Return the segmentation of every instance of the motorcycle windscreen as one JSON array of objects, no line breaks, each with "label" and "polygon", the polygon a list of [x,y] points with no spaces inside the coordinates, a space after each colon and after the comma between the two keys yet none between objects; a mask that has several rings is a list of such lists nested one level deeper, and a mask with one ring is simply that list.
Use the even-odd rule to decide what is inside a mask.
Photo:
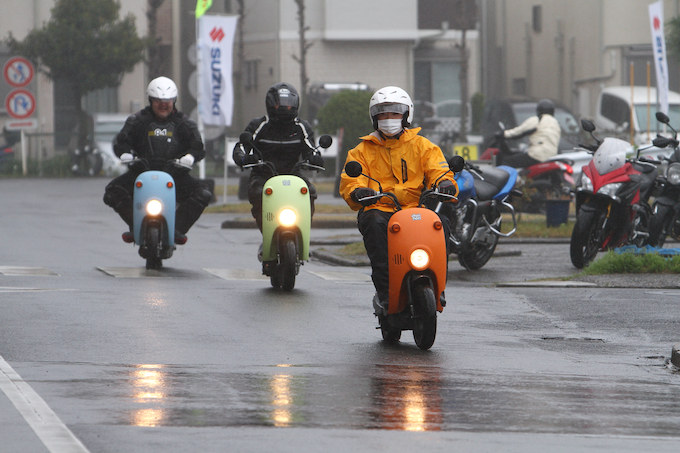
[{"label": "motorcycle windscreen", "polygon": [[[308,260],[311,224],[311,213],[309,189],[303,179],[294,175],[278,175],[267,180],[264,186],[262,196],[262,233],[263,237],[262,256],[262,261],[271,261],[276,259],[277,251],[277,245],[274,238],[278,228],[298,230],[301,239],[299,252],[301,260]],[[296,215],[292,225],[282,225],[282,214],[286,215],[285,210],[289,210]]]},{"label": "motorcycle windscreen", "polygon": [[408,302],[408,289],[404,278],[413,268],[410,263],[410,256],[417,249],[424,249],[429,255],[429,264],[425,270],[417,271],[430,274],[434,285],[433,289],[437,300],[437,311],[442,311],[440,296],[446,285],[447,256],[445,236],[439,216],[433,211],[423,208],[412,208],[399,211],[392,216],[388,225],[388,260],[389,282],[389,301],[388,314],[401,312]]},{"label": "motorcycle windscreen", "polygon": [[133,198],[133,231],[136,245],[140,245],[141,241],[141,231],[143,220],[147,215],[146,208],[148,202],[153,199],[157,200],[161,203],[162,211],[159,215],[164,218],[168,229],[168,238],[169,246],[174,245],[175,218],[176,199],[175,196],[175,186],[173,178],[167,173],[160,171],[147,171],[140,174],[137,178],[135,182]]}]

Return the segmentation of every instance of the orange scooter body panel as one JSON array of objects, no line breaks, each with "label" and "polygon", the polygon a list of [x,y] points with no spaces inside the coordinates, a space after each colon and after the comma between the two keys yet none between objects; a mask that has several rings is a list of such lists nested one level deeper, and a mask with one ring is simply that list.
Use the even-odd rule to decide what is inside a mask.
[{"label": "orange scooter body panel", "polygon": [[[392,216],[388,225],[388,258],[389,280],[389,297],[388,314],[400,313],[407,306],[409,297],[407,283],[405,278],[408,272],[412,271],[429,274],[434,285],[434,291],[437,302],[437,309],[440,313],[443,309],[440,300],[440,296],[446,285],[447,260],[446,245],[444,233],[439,216],[431,210],[424,208],[411,208],[398,211]],[[415,270],[410,263],[410,254],[417,249],[422,249],[429,253],[430,259],[429,266],[424,270]]]}]

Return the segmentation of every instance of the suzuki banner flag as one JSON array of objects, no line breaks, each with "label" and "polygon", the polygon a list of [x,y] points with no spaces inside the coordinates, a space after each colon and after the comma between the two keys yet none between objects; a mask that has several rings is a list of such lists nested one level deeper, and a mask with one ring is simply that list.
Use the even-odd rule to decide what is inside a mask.
[{"label": "suzuki banner flag", "polygon": [[649,11],[652,39],[653,56],[655,65],[658,99],[660,111],[668,114],[668,97],[669,83],[665,41],[664,34],[663,11],[663,4],[661,0],[649,5]]},{"label": "suzuki banner flag", "polygon": [[237,16],[221,16],[204,14],[198,20],[197,68],[198,72],[198,110],[200,119],[204,125],[219,126],[231,126],[233,105],[232,65],[233,53],[233,42],[237,21]]}]

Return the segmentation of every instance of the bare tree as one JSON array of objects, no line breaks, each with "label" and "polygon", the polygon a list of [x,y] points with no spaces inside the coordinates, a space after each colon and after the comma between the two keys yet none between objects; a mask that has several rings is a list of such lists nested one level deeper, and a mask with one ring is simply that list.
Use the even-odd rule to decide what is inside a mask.
[{"label": "bare tree", "polygon": [[158,22],[157,13],[164,0],[147,0],[147,9],[146,14],[148,25],[148,39],[147,44],[148,66],[148,71],[149,79],[152,79],[161,75],[164,67],[160,50],[161,38],[157,34],[157,28]]},{"label": "bare tree", "polygon": [[[305,4],[304,0],[294,0],[298,8],[298,22],[299,44],[299,56],[293,55],[294,60],[298,62],[300,66],[300,84],[299,91],[305,101],[308,90],[309,79],[307,75],[307,52],[313,43],[307,41],[305,35],[306,31],[311,27],[305,25]],[[302,118],[306,118],[308,110],[308,103],[302,101],[300,115]]]}]

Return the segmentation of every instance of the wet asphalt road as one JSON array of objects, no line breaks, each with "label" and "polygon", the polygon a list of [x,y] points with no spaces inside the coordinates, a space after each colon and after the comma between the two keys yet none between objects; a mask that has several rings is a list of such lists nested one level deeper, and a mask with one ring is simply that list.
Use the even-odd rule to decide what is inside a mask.
[{"label": "wet asphalt road", "polygon": [[[205,215],[190,233],[189,243],[178,250],[162,272],[146,271],[134,248],[120,242],[121,223],[100,200],[106,179],[84,180],[0,180],[3,244],[0,253],[0,431],[4,451],[129,451],[403,451],[413,446],[430,451],[677,451],[680,422],[680,376],[668,362],[672,345],[680,341],[680,290],[675,288],[620,288],[541,286],[535,280],[573,275],[566,244],[501,244],[498,256],[479,272],[469,273],[452,261],[447,289],[448,308],[439,316],[437,340],[430,352],[419,351],[406,331],[397,347],[382,344],[370,307],[372,288],[367,267],[337,267],[313,259],[303,267],[293,293],[275,292],[259,274],[257,230],[221,230],[222,215]],[[315,230],[312,237],[325,238],[357,233],[338,230]],[[498,284],[528,282],[528,286]]]}]

